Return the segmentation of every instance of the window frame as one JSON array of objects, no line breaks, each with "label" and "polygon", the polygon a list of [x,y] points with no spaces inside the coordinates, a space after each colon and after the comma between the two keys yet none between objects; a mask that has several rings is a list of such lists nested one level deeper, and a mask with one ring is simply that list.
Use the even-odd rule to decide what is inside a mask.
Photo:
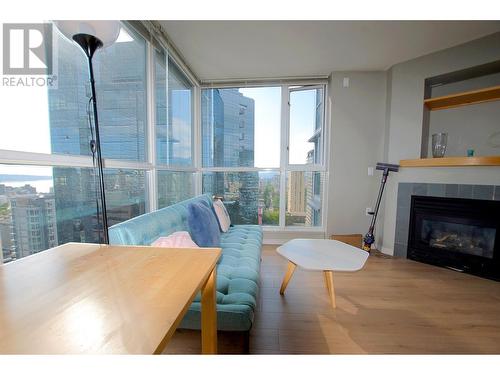
[{"label": "window frame", "polygon": [[[145,57],[146,66],[145,87],[146,113],[145,136],[145,161],[138,161],[119,159],[103,158],[103,169],[141,170],[145,172],[145,189],[144,193],[146,213],[154,211],[158,208],[157,183],[157,172],[163,170],[194,173],[196,177],[198,171],[196,167],[198,158],[195,146],[199,138],[197,127],[199,117],[196,103],[199,97],[199,83],[184,69],[183,64],[176,55],[170,52],[170,48],[150,34],[152,30],[145,31],[140,25],[136,25],[133,21],[121,21],[121,26],[128,31],[132,31],[136,37],[143,38],[146,46]],[[167,64],[169,59],[173,62],[184,77],[192,86],[191,110],[192,118],[191,152],[194,165],[187,167],[169,166],[158,164],[156,157],[155,82],[155,49],[161,49],[166,57]],[[46,153],[42,153],[4,149],[0,149],[0,164],[21,166],[60,167],[93,168],[92,156],[88,155],[81,155]],[[199,179],[195,177],[195,196],[201,192]],[[3,255],[0,251],[0,264],[3,263]],[[165,72],[168,78],[168,64]]]},{"label": "window frame", "polygon": [[[262,225],[264,231],[275,232],[325,232],[327,225],[326,221],[328,181],[327,173],[328,149],[326,140],[329,136],[329,126],[327,119],[326,99],[328,94],[328,80],[303,80],[299,82],[290,81],[277,83],[272,81],[255,84],[239,84],[225,83],[221,84],[211,83],[200,85],[199,90],[212,89],[275,87],[281,87],[280,145],[281,149],[279,167],[268,168],[264,167],[203,167],[200,162],[196,168],[200,177],[199,187],[201,190],[201,176],[207,172],[261,172],[265,171],[278,172],[280,176],[280,192],[279,225]],[[288,155],[290,124],[290,99],[289,95],[291,91],[310,90],[316,88],[323,88],[322,102],[323,106],[322,115],[322,148],[320,164],[288,164]],[[286,179],[287,173],[292,171],[320,172],[324,175],[320,198],[321,202],[321,226],[286,226]],[[201,154],[202,150],[201,137],[199,142],[195,143],[200,147],[195,147]],[[201,118],[196,127],[201,131]],[[197,104],[201,112],[201,100]]]},{"label": "window frame", "polygon": [[[312,165],[317,166],[324,166],[325,162],[325,153],[324,151],[325,139],[324,135],[325,131],[325,103],[327,84],[314,84],[312,85],[303,85],[299,86],[295,85],[287,85],[288,94],[287,105],[287,130],[286,135],[287,139],[286,150],[286,166],[291,169],[296,170],[303,170],[304,166],[311,165],[306,163],[300,164],[291,164],[289,160],[290,158],[290,142],[291,126],[290,121],[291,99],[291,94],[294,92],[299,92],[322,89],[322,100],[320,103],[322,106],[322,123],[320,127],[315,129],[314,134],[320,133],[322,138],[320,148],[320,163],[313,162]],[[317,105],[315,109],[317,109]]]}]

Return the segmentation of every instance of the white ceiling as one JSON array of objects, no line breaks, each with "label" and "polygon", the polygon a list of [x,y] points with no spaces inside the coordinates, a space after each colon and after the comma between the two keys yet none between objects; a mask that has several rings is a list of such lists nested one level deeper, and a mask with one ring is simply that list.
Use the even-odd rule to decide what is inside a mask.
[{"label": "white ceiling", "polygon": [[500,21],[159,21],[165,29],[170,38],[201,80],[222,79],[257,78],[327,75],[334,71],[350,70],[359,71],[385,70],[395,64],[491,34],[500,30]]}]

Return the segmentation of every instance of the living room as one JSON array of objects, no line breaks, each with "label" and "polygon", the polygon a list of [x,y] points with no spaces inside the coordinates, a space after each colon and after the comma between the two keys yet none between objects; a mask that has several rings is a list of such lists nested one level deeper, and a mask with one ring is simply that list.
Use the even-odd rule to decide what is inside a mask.
[{"label": "living room", "polygon": [[[2,113],[5,122],[0,140],[0,353],[5,360],[24,361],[17,354],[163,354],[167,365],[174,354],[217,354],[229,361],[228,353],[253,363],[280,365],[279,355],[302,354],[303,366],[316,366],[307,355],[325,354],[333,366],[341,354],[376,355],[500,354],[500,22],[497,14],[445,14],[444,3],[431,20],[424,15],[369,16],[347,6],[345,16],[292,13],[283,17],[274,4],[264,19],[256,14],[245,20],[230,12],[224,19],[213,15],[187,17],[185,8],[163,15],[157,12],[138,20],[128,12],[113,17],[113,10],[79,15],[70,9],[59,17],[41,10],[23,20],[15,9],[15,20],[3,19]],[[473,359],[453,369],[459,373],[478,365]],[[424,356],[421,365],[432,365],[436,357]],[[372,357],[363,356],[370,371]]]}]

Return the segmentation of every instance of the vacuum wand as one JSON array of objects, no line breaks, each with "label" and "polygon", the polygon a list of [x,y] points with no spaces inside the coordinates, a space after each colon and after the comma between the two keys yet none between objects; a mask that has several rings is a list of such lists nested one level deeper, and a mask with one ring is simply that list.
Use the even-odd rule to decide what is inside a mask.
[{"label": "vacuum wand", "polygon": [[375,225],[378,212],[380,205],[381,200],[389,172],[399,172],[399,165],[394,164],[380,163],[376,163],[376,170],[383,170],[382,178],[377,199],[374,211],[370,213],[372,217],[369,229],[363,239],[363,249],[369,252],[373,243],[375,242],[374,233]]}]

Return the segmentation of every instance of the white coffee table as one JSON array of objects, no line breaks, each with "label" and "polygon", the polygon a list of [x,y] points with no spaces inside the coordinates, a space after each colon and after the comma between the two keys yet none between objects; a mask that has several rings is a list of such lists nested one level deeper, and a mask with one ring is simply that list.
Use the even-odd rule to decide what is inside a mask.
[{"label": "white coffee table", "polygon": [[288,267],[280,289],[280,294],[284,294],[286,288],[297,266],[307,270],[320,271],[324,272],[325,282],[333,308],[336,308],[335,295],[333,277],[333,271],[352,272],[362,269],[369,255],[368,252],[336,240],[312,239],[294,239],[277,248],[278,253],[288,260]]}]

